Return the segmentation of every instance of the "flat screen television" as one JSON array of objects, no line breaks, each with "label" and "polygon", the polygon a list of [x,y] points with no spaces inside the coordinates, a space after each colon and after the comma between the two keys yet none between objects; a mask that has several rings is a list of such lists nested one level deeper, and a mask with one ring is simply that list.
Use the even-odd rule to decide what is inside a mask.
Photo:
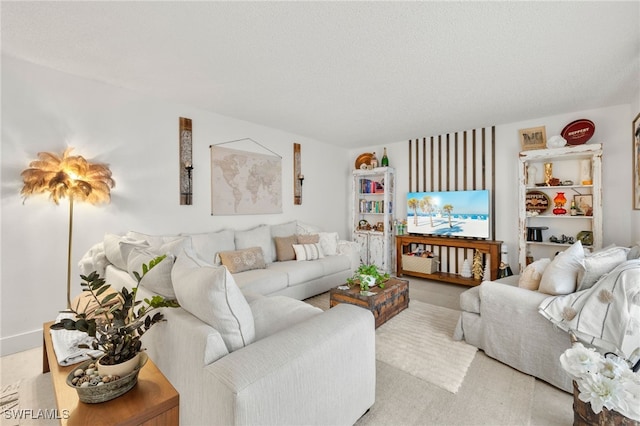
[{"label": "flat screen television", "polygon": [[489,190],[473,190],[468,191],[418,192],[408,192],[407,197],[407,232],[414,234],[475,238],[482,239],[489,238],[490,227],[489,214]]}]

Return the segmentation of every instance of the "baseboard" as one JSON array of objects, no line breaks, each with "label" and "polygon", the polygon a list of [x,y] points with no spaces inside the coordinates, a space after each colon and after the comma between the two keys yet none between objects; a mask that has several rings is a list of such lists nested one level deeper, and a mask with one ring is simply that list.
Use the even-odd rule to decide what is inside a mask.
[{"label": "baseboard", "polygon": [[4,356],[43,346],[42,328],[39,329],[24,333],[2,338],[0,340],[0,356]]}]

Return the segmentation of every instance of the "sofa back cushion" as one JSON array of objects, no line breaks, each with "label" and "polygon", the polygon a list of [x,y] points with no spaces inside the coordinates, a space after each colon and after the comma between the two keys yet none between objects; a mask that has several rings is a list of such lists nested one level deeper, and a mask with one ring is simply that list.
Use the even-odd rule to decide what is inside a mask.
[{"label": "sofa back cushion", "polygon": [[178,301],[183,308],[218,331],[221,335],[230,353],[253,342],[255,338],[255,330],[254,319],[250,307],[229,271],[223,266],[215,266],[198,259],[190,250],[185,250],[177,258],[172,273],[175,293]]},{"label": "sofa back cushion", "polygon": [[254,228],[247,230],[235,232],[235,250],[240,250],[254,247],[258,247],[262,248],[263,255],[266,262],[270,263],[273,261],[272,248],[272,239],[270,227],[266,225],[261,225]]},{"label": "sofa back cushion", "polygon": [[137,281],[134,272],[142,276],[142,264],[148,265],[150,261],[159,256],[166,255],[164,259],[147,272],[142,278],[140,285],[168,299],[175,299],[175,295],[171,278],[171,273],[175,258],[173,254],[156,250],[149,248],[134,248],[129,254],[127,266],[127,271],[132,278]]},{"label": "sofa back cushion", "polygon": [[220,265],[220,259],[217,257],[219,252],[235,250],[234,230],[219,230],[221,231],[203,233],[189,234],[188,235],[191,239],[191,243],[194,253],[200,258],[211,264]]},{"label": "sofa back cushion", "polygon": [[627,260],[627,255],[630,248],[623,247],[611,246],[588,255],[581,261],[581,268],[578,272],[578,280],[577,291],[584,290],[590,288],[599,280],[601,276],[612,271],[618,265]]}]

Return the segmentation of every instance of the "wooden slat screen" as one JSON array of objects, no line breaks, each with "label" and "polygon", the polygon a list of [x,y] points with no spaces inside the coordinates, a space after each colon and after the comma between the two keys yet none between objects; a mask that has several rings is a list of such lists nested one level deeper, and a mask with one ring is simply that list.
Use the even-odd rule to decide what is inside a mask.
[{"label": "wooden slat screen", "polygon": [[[409,140],[409,192],[427,191],[490,190],[490,239],[495,239],[495,126],[483,128]],[[432,250],[441,260],[440,270],[444,272],[459,273],[464,259],[473,260],[473,249],[459,249],[442,246],[433,246]]]}]

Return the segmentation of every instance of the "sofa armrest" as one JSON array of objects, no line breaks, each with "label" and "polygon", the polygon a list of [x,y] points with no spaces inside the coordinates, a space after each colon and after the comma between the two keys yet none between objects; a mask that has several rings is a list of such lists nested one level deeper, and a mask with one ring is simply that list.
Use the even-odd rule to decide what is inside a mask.
[{"label": "sofa armrest", "polygon": [[354,242],[350,241],[343,240],[339,240],[338,245],[338,254],[343,255],[349,256],[351,270],[355,272],[360,265],[360,248],[358,244]]},{"label": "sofa armrest", "polygon": [[220,424],[352,424],[373,405],[375,398],[375,331],[373,315],[369,311],[347,304],[340,304],[330,310],[229,354],[206,368],[204,373],[211,380],[213,388],[203,396],[202,404],[195,405],[212,411],[202,414],[202,423],[214,421]]}]

